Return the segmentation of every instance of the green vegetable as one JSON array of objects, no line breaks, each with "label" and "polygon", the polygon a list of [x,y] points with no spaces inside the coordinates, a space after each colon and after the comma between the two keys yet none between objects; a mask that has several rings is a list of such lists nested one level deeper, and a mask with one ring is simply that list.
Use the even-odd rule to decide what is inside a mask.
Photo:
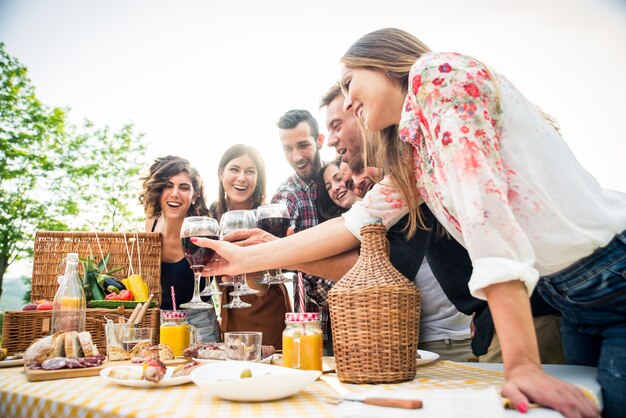
[{"label": "green vegetable", "polygon": [[105,297],[103,290],[99,285],[98,280],[98,276],[102,274],[107,276],[113,272],[121,270],[122,268],[107,272],[105,270],[105,266],[108,262],[110,254],[105,255],[101,261],[97,263],[90,248],[90,253],[89,257],[80,260],[83,264],[84,268],[83,287],[85,294],[86,300],[103,300]]},{"label": "green vegetable", "polygon": [[111,285],[119,290],[117,291],[126,290],[126,286],[120,281],[108,275],[100,274],[99,273],[97,280],[100,287],[106,291]]}]

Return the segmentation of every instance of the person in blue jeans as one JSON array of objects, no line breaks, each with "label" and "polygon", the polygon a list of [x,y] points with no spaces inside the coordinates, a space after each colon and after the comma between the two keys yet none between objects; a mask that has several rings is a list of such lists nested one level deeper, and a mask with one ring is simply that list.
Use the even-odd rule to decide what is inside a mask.
[{"label": "person in blue jeans", "polygon": [[600,411],[579,388],[548,375],[541,367],[530,307],[529,297],[537,286],[542,296],[562,313],[565,357],[573,362],[598,366],[598,377],[604,402],[603,416],[622,417],[626,400],[626,242],[626,194],[602,189],[571,152],[551,119],[531,103],[503,76],[476,59],[462,54],[432,52],[413,35],[397,29],[382,29],[366,35],[353,44],[341,59],[342,69],[340,80],[345,96],[344,108],[359,118],[367,140],[379,144],[380,161],[376,162],[388,176],[344,215],[298,234],[265,244],[241,248],[229,243],[198,239],[197,244],[215,249],[221,258],[210,267],[222,275],[295,264],[326,258],[359,246],[362,221],[375,215],[387,226],[409,212],[409,234],[420,228],[421,205],[425,204],[450,236],[467,250],[474,268],[468,285],[472,295],[488,302],[502,350],[506,380],[501,391],[521,411],[526,411],[531,401],[556,409],[567,417],[595,417]]}]

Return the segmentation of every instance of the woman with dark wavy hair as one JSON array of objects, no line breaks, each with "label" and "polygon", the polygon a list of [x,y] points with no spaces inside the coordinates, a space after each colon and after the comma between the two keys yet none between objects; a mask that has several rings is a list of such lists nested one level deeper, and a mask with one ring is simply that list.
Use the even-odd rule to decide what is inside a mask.
[{"label": "woman with dark wavy hair", "polygon": [[[194,216],[208,216],[208,210],[205,199],[203,182],[197,170],[185,159],[175,156],[166,156],[155,160],[146,176],[141,178],[143,182],[143,189],[139,196],[139,202],[143,204],[146,215],[146,232],[159,232],[163,235],[161,261],[161,309],[168,310],[174,309],[170,289],[174,286],[177,302],[177,310],[181,304],[192,299],[194,287],[194,275],[182,251],[180,232],[185,217]],[[203,342],[214,342],[220,339],[219,326],[214,308],[207,310],[187,310],[189,323],[197,328],[198,334]]]},{"label": "woman with dark wavy hair", "polygon": [[335,160],[323,163],[316,180],[318,185],[318,194],[316,204],[321,222],[338,217],[349,209],[359,198],[353,191],[348,188],[340,172],[340,160],[336,159]]}]

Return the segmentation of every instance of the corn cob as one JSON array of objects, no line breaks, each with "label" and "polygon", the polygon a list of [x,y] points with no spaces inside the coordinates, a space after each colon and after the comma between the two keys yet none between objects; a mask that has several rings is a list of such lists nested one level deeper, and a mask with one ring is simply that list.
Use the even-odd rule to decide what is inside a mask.
[{"label": "corn cob", "polygon": [[130,276],[126,280],[129,282],[122,281],[127,288],[132,292],[134,297],[134,301],[143,302],[147,300],[149,295],[147,287],[140,275],[135,274]]}]

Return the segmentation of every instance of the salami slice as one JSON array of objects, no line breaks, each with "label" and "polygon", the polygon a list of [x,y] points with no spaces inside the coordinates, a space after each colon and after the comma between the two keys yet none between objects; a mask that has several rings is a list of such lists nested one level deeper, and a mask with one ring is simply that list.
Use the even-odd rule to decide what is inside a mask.
[{"label": "salami slice", "polygon": [[71,368],[82,368],[86,367],[80,360],[76,359],[68,358],[67,361],[66,367]]},{"label": "salami slice", "polygon": [[48,359],[43,362],[41,366],[44,370],[57,370],[66,367],[67,363],[67,359],[63,357],[53,357],[55,358]]}]

